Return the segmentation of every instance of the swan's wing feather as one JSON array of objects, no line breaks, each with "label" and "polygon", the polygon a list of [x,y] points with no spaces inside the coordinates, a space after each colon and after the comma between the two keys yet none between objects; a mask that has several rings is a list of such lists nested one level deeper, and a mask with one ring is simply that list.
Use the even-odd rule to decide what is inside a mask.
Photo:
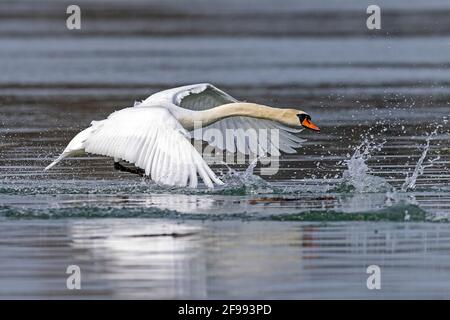
[{"label": "swan's wing feather", "polygon": [[93,122],[91,134],[85,143],[85,152],[108,156],[125,160],[145,170],[145,174],[150,176],[155,182],[168,185],[197,187],[197,173],[208,187],[213,187],[213,183],[222,184],[187,138],[189,134],[173,116],[169,111],[163,108],[128,108],[113,113],[106,120]]},{"label": "swan's wing feather", "polygon": [[[238,152],[244,154],[254,153],[252,154],[279,156],[281,151],[285,153],[295,153],[297,148],[299,148],[306,140],[298,137],[294,134],[302,131],[302,129],[296,129],[285,126],[273,121],[246,117],[232,117],[224,119],[204,128],[193,130],[193,138],[204,140],[214,147],[231,153]],[[219,131],[218,137],[210,137]]]},{"label": "swan's wing feather", "polygon": [[141,103],[136,102],[134,106],[145,106],[154,105],[162,103],[170,103],[183,108],[197,111],[209,109],[221,105],[229,103],[237,102],[237,100],[228,94],[209,83],[198,84],[190,85],[166,90],[153,94]]},{"label": "swan's wing feather", "polygon": [[[248,154],[257,150],[260,155],[270,154],[274,156],[278,156],[280,151],[287,153],[295,153],[295,149],[300,147],[305,140],[294,135],[302,130],[300,129],[295,129],[284,126],[274,121],[257,119],[248,117],[231,117],[217,122],[200,130],[193,130],[194,138],[206,141],[215,148],[233,153],[237,151],[244,154]],[[159,92],[154,94],[137,106],[155,105],[161,103],[169,103],[190,110],[199,111],[213,108],[220,105],[237,102],[237,100],[225,92],[208,83],[202,83],[175,88]],[[212,139],[211,136],[215,133],[209,129],[213,129],[221,133],[219,139]],[[267,129],[267,134],[263,131]]]},{"label": "swan's wing feather", "polygon": [[181,92],[175,96],[176,101],[180,107],[192,110],[203,110],[208,109],[225,104],[236,102],[238,101],[223,91],[217,88],[210,84],[206,84],[199,88],[204,90],[193,90],[189,91]]}]

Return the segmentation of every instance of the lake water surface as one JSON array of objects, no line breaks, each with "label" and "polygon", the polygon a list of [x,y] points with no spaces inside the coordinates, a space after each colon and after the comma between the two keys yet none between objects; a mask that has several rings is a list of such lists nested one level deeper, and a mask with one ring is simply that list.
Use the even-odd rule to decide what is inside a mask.
[{"label": "lake water surface", "polygon": [[[447,1],[431,1],[429,10],[417,3],[410,4],[411,28],[405,28],[400,4],[384,3],[387,16],[384,32],[373,35],[364,30],[365,6],[358,1],[350,1],[342,8],[328,6],[325,2],[287,1],[284,7],[269,1],[230,2],[229,7],[218,1],[195,1],[193,8],[176,1],[153,1],[148,6],[137,0],[128,5],[105,1],[80,3],[84,16],[82,31],[68,31],[65,27],[65,3],[51,0],[37,7],[31,0],[0,5],[0,168],[0,298],[169,298],[243,298],[291,299],[308,298],[450,298],[450,94],[450,39]],[[276,106],[295,107],[309,112],[322,133],[303,132],[299,135],[308,140],[296,155],[283,155],[277,175],[260,177],[260,165],[214,166],[226,185],[215,190],[163,188],[137,176],[113,170],[113,159],[95,156],[70,158],[47,173],[42,172],[78,131],[116,111],[163,89],[198,82],[210,82],[239,99]],[[66,289],[66,267],[78,264],[82,273],[82,290]],[[366,285],[368,265],[379,265],[382,277],[381,290],[369,290]]]}]

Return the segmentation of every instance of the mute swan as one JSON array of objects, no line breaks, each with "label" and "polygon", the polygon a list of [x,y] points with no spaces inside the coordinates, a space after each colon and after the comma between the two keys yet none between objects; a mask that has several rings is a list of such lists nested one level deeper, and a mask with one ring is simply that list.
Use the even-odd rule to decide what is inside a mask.
[{"label": "mute swan", "polygon": [[[212,128],[224,132],[228,129],[278,129],[280,143],[268,142],[271,146],[270,153],[278,155],[280,150],[287,153],[294,153],[304,140],[292,134],[299,132],[304,128],[320,131],[311,121],[311,117],[302,110],[276,108],[252,103],[240,102],[212,85],[205,83],[174,88],[154,94],[134,106],[117,111],[109,115],[107,119],[99,121],[92,121],[91,126],[77,134],[70,142],[60,156],[43,170],[46,171],[68,156],[74,156],[89,153],[113,157],[116,169],[133,172],[118,162],[122,160],[132,163],[155,182],[167,185],[197,187],[197,173],[208,188],[213,188],[214,184],[223,184],[210,168],[200,154],[189,141],[192,131],[196,137],[196,124],[201,123],[203,128]],[[269,153],[268,148],[256,137],[248,140],[237,133],[223,141],[207,141],[214,147],[231,152],[240,151],[247,154],[257,146]],[[201,135],[199,139],[208,140]]]}]

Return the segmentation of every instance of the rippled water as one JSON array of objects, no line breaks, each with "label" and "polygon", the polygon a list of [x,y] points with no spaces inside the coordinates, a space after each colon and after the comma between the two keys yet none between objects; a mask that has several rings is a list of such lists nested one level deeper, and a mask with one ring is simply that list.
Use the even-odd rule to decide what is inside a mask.
[{"label": "rippled water", "polygon": [[[129,8],[117,2],[108,8],[82,1],[80,6],[86,9],[85,26],[78,34],[67,32],[57,13],[66,9],[57,1],[37,7],[30,0],[8,4],[8,19],[0,19],[0,298],[370,298],[450,298],[450,138],[449,129],[450,37],[446,1],[432,1],[430,10],[408,2],[415,25],[406,29],[397,4],[381,3],[386,9],[385,33],[371,35],[359,27],[359,13],[364,20],[364,6],[350,0],[338,15],[325,2],[287,1],[285,8],[263,0],[259,6],[234,2],[219,12],[204,0],[187,7],[173,1],[153,1],[149,7],[136,0]],[[272,105],[301,108],[311,114],[322,133],[301,132],[300,136],[308,140],[296,155],[283,155],[277,175],[260,177],[260,165],[214,166],[226,183],[216,190],[167,188],[113,169],[112,159],[94,156],[68,159],[46,174],[42,171],[79,130],[121,108],[167,87],[209,81],[240,99]],[[75,263],[82,269],[82,290],[66,290],[66,267]],[[382,290],[367,290],[366,267],[379,264],[382,272]],[[427,28],[429,19],[436,21],[434,33]],[[327,18],[334,27],[317,21]],[[34,16],[33,29],[27,18]],[[270,33],[265,21],[272,20]],[[249,20],[248,11],[256,11]]]}]

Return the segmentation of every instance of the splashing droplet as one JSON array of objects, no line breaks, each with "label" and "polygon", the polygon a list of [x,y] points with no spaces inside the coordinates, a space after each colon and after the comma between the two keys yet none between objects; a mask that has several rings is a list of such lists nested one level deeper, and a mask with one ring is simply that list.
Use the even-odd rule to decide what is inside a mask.
[{"label": "splashing droplet", "polygon": [[423,150],[421,155],[415,167],[413,174],[410,176],[407,174],[404,182],[401,188],[402,191],[404,192],[415,189],[416,185],[417,179],[420,176],[424,173],[425,168],[432,166],[434,161],[439,160],[439,156],[432,160],[430,160],[428,165],[424,165],[423,163],[427,156],[428,152],[430,148],[430,142],[433,136],[435,136],[438,130],[435,130],[427,137],[425,145],[423,146]]},{"label": "splashing droplet", "polygon": [[337,189],[347,190],[351,190],[357,193],[378,192],[383,192],[392,189],[385,179],[369,174],[370,170],[366,162],[370,159],[372,150],[381,150],[386,141],[377,144],[365,139],[355,150],[350,159],[343,161],[348,168],[343,172],[341,186]]}]

